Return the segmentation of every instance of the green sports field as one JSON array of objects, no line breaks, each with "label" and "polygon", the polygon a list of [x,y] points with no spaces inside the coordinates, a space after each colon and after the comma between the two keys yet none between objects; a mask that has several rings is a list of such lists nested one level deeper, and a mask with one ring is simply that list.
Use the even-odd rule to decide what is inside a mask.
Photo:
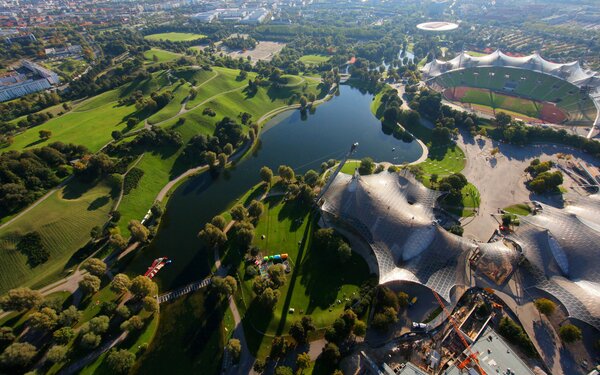
[{"label": "green sports field", "polygon": [[455,98],[459,99],[462,103],[469,103],[483,106],[498,110],[505,110],[513,113],[527,116],[533,118],[538,118],[540,114],[537,103],[533,100],[506,95],[491,91],[477,88],[464,88],[456,88],[456,93]]},{"label": "green sports field", "polygon": [[206,36],[202,34],[191,33],[171,32],[166,33],[162,33],[152,34],[144,36],[146,40],[154,41],[158,41],[162,40],[166,41],[177,42],[191,41],[205,38]]}]

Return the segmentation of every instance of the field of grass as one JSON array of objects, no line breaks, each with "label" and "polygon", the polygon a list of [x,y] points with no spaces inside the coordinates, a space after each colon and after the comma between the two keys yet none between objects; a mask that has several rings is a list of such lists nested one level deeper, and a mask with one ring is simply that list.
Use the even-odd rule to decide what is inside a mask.
[{"label": "field of grass", "polygon": [[429,156],[424,162],[417,165],[422,168],[425,174],[429,175],[436,174],[440,177],[443,177],[451,174],[460,172],[464,167],[466,162],[464,152],[455,144],[448,145],[429,147]]},{"label": "field of grass", "polygon": [[[127,129],[126,122],[129,117],[134,117],[142,120],[146,115],[137,111],[134,105],[118,105],[118,99],[131,95],[134,91],[139,90],[145,95],[169,84],[165,72],[159,72],[146,79],[139,81],[135,81],[120,88],[105,92],[78,104],[69,112],[59,117],[54,118],[41,125],[28,129],[14,137],[14,143],[2,151],[21,150],[33,147],[41,147],[47,144],[58,141],[65,143],[72,143],[85,146],[94,153],[107,143],[112,140],[111,133],[115,130],[123,131]],[[39,130],[48,130],[53,133],[49,140],[43,141],[39,139]],[[140,122],[130,130],[134,130],[142,126],[144,122]]]},{"label": "field of grass", "polygon": [[317,65],[328,61],[331,57],[329,56],[314,54],[307,54],[309,55],[304,55],[300,57],[299,61],[303,62],[304,64],[311,65]]},{"label": "field of grass", "polygon": [[[254,245],[259,247],[262,255],[268,255],[288,253],[293,270],[288,276],[285,285],[279,288],[281,295],[273,313],[268,314],[253,300],[252,279],[245,277],[245,263],[238,266],[238,274],[243,281],[238,298],[238,306],[244,314],[243,320],[250,351],[262,359],[268,354],[270,339],[256,331],[265,332],[269,335],[286,335],[292,323],[299,320],[305,315],[310,315],[318,329],[329,327],[344,309],[344,303],[338,304],[338,300],[344,301],[358,292],[359,286],[369,279],[369,269],[361,257],[353,253],[352,258],[344,265],[345,273],[332,272],[332,268],[340,267],[332,261],[326,260],[312,244],[312,232],[317,229],[316,220],[310,212],[310,207],[299,201],[284,201],[282,196],[273,196],[265,200],[266,209],[256,229]],[[290,308],[294,309],[295,313],[289,313]],[[264,233],[265,239],[260,239]],[[228,259],[237,258],[233,256]]]},{"label": "field of grass", "polygon": [[355,171],[355,169],[360,167],[360,160],[350,160],[345,163],[340,172],[351,175],[353,175]]},{"label": "field of grass", "polygon": [[176,115],[177,115],[182,107],[184,100],[188,97],[191,86],[189,83],[180,84],[176,83],[172,89],[173,99],[164,107],[159,111],[148,118],[148,124],[155,124],[165,120],[167,120]]},{"label": "field of grass", "polygon": [[213,67],[213,71],[218,75],[205,84],[198,88],[198,94],[195,98],[190,100],[186,105],[187,110],[193,108],[202,102],[209,98],[227,91],[235,89],[241,89],[247,85],[247,80],[255,78],[255,73],[248,74],[248,78],[244,80],[238,80],[239,70],[217,67]]},{"label": "field of grass", "polygon": [[[181,54],[176,53],[156,48],[153,48],[144,52],[144,58],[150,62],[154,62],[158,63],[167,62],[174,60],[182,56]],[[156,61],[154,60],[154,56],[156,56]]]},{"label": "field of grass", "polygon": [[202,34],[191,33],[171,32],[163,33],[152,34],[144,36],[145,40],[158,41],[162,40],[167,41],[176,42],[191,41],[205,38],[206,36]]},{"label": "field of grass", "polygon": [[[108,214],[112,209],[114,193],[106,183],[100,183],[92,187],[73,181],[8,226],[0,230],[0,249],[3,255],[3,260],[0,264],[0,294],[15,286],[39,286],[42,282],[64,276],[70,267],[74,267],[79,259],[76,253],[89,241],[91,229],[95,226],[103,224],[108,218]],[[44,245],[50,253],[50,259],[42,265],[32,268],[27,264],[27,258],[15,249],[19,236],[35,230],[40,233]]]}]

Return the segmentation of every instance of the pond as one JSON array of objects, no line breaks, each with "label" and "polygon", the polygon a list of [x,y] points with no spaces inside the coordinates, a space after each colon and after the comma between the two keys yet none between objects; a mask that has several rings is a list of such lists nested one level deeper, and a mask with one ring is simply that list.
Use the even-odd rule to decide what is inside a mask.
[{"label": "pond", "polygon": [[338,96],[316,108],[315,113],[303,116],[299,111],[288,111],[273,118],[265,126],[261,135],[261,144],[257,151],[240,162],[233,168],[216,177],[206,173],[190,178],[173,192],[158,232],[151,245],[139,252],[132,261],[130,271],[143,273],[155,257],[166,256],[173,260],[172,264],[164,268],[156,278],[163,292],[207,276],[213,259],[212,253],[208,255],[197,238],[197,233],[211,218],[227,209],[238,198],[259,182],[259,171],[262,166],[268,166],[276,173],[279,165],[289,165],[299,174],[311,169],[319,171],[321,163],[330,159],[341,159],[355,141],[360,145],[351,158],[359,159],[368,156],[377,161],[387,161],[397,164],[417,160],[422,154],[421,146],[415,141],[407,143],[384,133],[380,122],[369,111],[373,95],[347,85],[341,85]]}]

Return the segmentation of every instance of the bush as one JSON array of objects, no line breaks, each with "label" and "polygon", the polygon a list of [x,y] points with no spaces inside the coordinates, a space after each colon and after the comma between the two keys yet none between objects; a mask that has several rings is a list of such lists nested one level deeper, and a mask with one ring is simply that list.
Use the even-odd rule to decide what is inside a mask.
[{"label": "bush", "polygon": [[123,349],[119,350],[113,348],[108,355],[106,359],[108,367],[114,372],[120,374],[124,374],[128,373],[135,363],[135,355],[127,350]]},{"label": "bush", "polygon": [[144,175],[144,171],[140,168],[134,167],[125,175],[123,183],[123,195],[127,195],[134,189],[138,186],[139,182]]},{"label": "bush", "polygon": [[42,242],[41,235],[37,232],[30,232],[23,236],[19,241],[16,247],[18,251],[19,251],[28,258],[28,262],[31,267],[35,267],[46,262],[49,259],[50,255],[49,251],[47,250]]},{"label": "bush", "polygon": [[535,306],[538,310],[541,313],[548,316],[552,314],[555,310],[556,308],[556,304],[552,301],[548,299],[544,298],[540,298],[534,301]]},{"label": "bush", "polygon": [[511,319],[507,317],[503,317],[500,322],[499,328],[498,332],[503,336],[510,342],[514,344],[519,346],[527,355],[531,357],[536,356],[536,350],[533,344],[530,339],[521,327]]},{"label": "bush", "polygon": [[366,157],[361,160],[360,165],[358,169],[360,174],[363,175],[369,175],[373,173],[375,169],[375,165],[373,159]]}]

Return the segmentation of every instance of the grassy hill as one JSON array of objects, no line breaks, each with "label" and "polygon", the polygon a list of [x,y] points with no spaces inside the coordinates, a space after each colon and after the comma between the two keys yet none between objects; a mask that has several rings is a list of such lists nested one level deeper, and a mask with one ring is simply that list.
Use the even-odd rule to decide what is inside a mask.
[{"label": "grassy hill", "polygon": [[[158,72],[153,74],[148,78],[130,83],[116,89],[108,91],[86,100],[74,106],[70,112],[54,118],[41,125],[30,128],[14,136],[14,143],[1,151],[20,150],[33,147],[40,147],[53,142],[59,141],[65,143],[72,143],[85,146],[94,152],[112,140],[111,134],[114,130],[129,131],[140,128],[144,122],[139,123],[131,129],[127,129],[126,124],[128,117],[134,117],[142,121],[148,115],[137,110],[134,105],[119,105],[117,100],[127,97],[137,90],[141,91],[144,95],[148,95],[152,92],[169,85],[169,81],[165,72]],[[43,141],[39,139],[39,130],[48,130],[52,132],[50,139]],[[18,122],[19,118],[12,121]]]},{"label": "grassy hill", "polygon": [[[0,295],[15,286],[38,286],[45,282],[53,280],[65,275],[68,268],[76,266],[77,262],[69,262],[72,256],[89,241],[91,229],[95,226],[102,225],[107,219],[113,205],[114,192],[108,184],[103,182],[90,186],[73,181],[9,225],[4,228],[0,229],[0,250],[3,260],[0,264]],[[47,262],[32,269],[27,263],[27,258],[16,249],[20,236],[36,230],[41,236],[43,244],[51,254]]]},{"label": "grassy hill", "polygon": [[[144,52],[144,58],[149,61],[149,63],[156,62],[154,63],[159,63],[172,61],[182,56],[181,54],[176,53],[156,48],[152,48],[149,50]],[[154,60],[154,56],[156,56],[156,61]]]}]

